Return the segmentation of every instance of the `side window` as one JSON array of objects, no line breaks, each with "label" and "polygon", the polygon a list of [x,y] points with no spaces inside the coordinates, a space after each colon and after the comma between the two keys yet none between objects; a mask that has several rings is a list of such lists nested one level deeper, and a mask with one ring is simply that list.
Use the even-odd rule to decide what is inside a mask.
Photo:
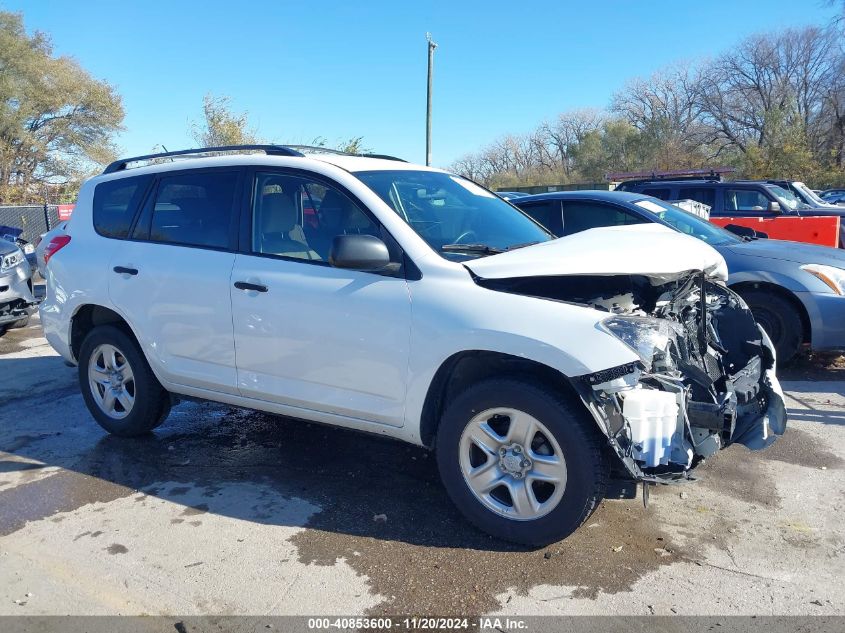
[{"label": "side window", "polygon": [[126,238],[137,208],[151,180],[151,176],[123,178],[98,184],[94,190],[93,211],[93,221],[96,232],[104,237],[119,238]]},{"label": "side window", "polygon": [[642,190],[642,194],[652,196],[663,200],[669,200],[671,197],[671,189],[667,188],[648,188]]},{"label": "side window", "polygon": [[214,248],[225,248],[229,246],[238,177],[238,172],[201,172],[197,171],[160,178],[153,208],[149,239],[153,241]]},{"label": "side window", "polygon": [[680,200],[691,199],[707,205],[714,209],[715,205],[715,189],[707,187],[692,187],[688,188],[680,188],[678,198]]},{"label": "side window", "polygon": [[565,202],[563,206],[563,235],[569,235],[593,228],[647,223],[646,221],[633,214],[614,206],[589,202]]},{"label": "side window", "polygon": [[298,176],[291,176],[275,173],[257,173],[253,190],[252,211],[252,251],[256,253],[269,254],[312,261],[327,261],[335,235],[368,234],[383,238],[380,227],[363,211],[343,193],[321,182]]},{"label": "side window", "polygon": [[523,205],[517,205],[528,215],[556,236],[561,236],[563,232],[562,216],[561,211],[560,202],[556,200],[551,200],[547,201],[530,203]]},{"label": "side window", "polygon": [[768,210],[769,200],[762,192],[749,189],[725,189],[725,203],[724,207],[726,212],[732,211],[751,212],[764,212]]}]

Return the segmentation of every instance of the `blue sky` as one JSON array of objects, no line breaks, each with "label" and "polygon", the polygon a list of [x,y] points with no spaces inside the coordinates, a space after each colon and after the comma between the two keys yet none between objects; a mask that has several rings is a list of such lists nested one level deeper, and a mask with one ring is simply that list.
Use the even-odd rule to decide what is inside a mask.
[{"label": "blue sky", "polygon": [[200,117],[203,94],[230,95],[234,110],[248,112],[261,137],[274,142],[308,142],[319,136],[331,141],[363,135],[367,147],[418,162],[424,161],[426,32],[431,31],[438,45],[435,66],[433,163],[443,166],[503,134],[528,131],[545,118],[575,107],[603,107],[628,78],[644,75],[675,61],[716,55],[751,33],[827,22],[836,9],[819,0],[597,1],[590,2],[550,1],[535,2],[387,1],[153,0],[0,0],[0,8],[23,12],[27,29],[50,33],[57,54],[73,56],[95,76],[113,83],[124,98],[126,130],[117,140],[125,154],[144,154],[160,143],[172,149],[194,146],[188,126]]}]

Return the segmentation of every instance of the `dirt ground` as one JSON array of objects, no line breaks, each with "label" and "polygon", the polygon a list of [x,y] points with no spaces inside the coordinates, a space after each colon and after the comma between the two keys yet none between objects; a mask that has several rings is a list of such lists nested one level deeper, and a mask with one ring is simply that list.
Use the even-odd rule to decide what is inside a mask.
[{"label": "dirt ground", "polygon": [[384,439],[209,403],[182,402],[154,435],[138,439],[111,438],[96,425],[83,405],[74,368],[67,368],[43,340],[36,318],[28,329],[8,332],[0,344],[0,614],[437,614],[577,614],[688,615],[845,614],[845,361],[806,359],[784,372],[791,421],[786,435],[770,449],[757,453],[733,446],[701,466],[697,483],[655,489],[647,510],[640,500],[606,501],[573,537],[545,549],[529,550],[491,539],[466,525],[439,483],[433,459],[426,451]]}]

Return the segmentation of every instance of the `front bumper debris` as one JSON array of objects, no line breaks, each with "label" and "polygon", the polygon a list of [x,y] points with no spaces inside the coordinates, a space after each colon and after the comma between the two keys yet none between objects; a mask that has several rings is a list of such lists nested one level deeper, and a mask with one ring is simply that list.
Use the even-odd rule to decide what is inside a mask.
[{"label": "front bumper debris", "polygon": [[25,260],[18,265],[0,275],[0,326],[8,325],[29,316],[34,310],[36,302],[32,292],[31,277],[31,270],[28,262]]},{"label": "front bumper debris", "polygon": [[[769,447],[786,429],[787,417],[783,394],[775,372],[775,352],[770,340],[753,319],[747,307],[737,295],[721,285],[700,278],[668,287],[647,316],[637,317],[650,331],[640,336],[628,330],[622,333],[628,345],[635,347],[643,360],[572,379],[572,384],[591,413],[622,466],[621,478],[653,483],[668,483],[692,478],[691,472],[707,457],[732,444],[741,444],[754,451]],[[610,327],[621,331],[616,323]]]}]

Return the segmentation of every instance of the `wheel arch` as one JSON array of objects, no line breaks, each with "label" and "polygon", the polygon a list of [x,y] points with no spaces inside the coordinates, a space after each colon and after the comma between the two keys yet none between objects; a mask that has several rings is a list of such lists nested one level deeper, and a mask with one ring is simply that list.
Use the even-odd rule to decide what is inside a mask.
[{"label": "wheel arch", "polygon": [[118,328],[132,338],[140,349],[139,340],[125,318],[111,308],[96,304],[84,304],[77,309],[71,319],[69,340],[71,354],[78,363],[82,344],[88,333],[96,327],[104,325],[111,325]]},{"label": "wheel arch", "polygon": [[742,296],[744,291],[758,291],[762,290],[777,295],[790,303],[796,309],[802,324],[802,344],[812,344],[812,326],[810,317],[808,312],[800,298],[788,289],[776,284],[764,281],[744,281],[729,285],[731,290]]},{"label": "wheel arch", "polygon": [[578,398],[568,378],[558,370],[537,361],[500,352],[481,350],[465,350],[454,354],[442,362],[429,385],[422,409],[420,424],[420,442],[427,447],[432,448],[443,411],[451,399],[469,385],[494,376],[501,377],[515,377],[558,390]]}]

